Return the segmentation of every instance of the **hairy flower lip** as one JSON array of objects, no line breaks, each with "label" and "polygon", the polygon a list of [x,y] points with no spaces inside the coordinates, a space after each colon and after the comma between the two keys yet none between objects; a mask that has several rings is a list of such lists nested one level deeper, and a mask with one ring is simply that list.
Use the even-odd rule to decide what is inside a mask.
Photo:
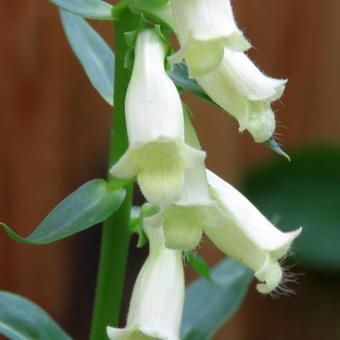
[{"label": "hairy flower lip", "polygon": [[217,203],[227,216],[226,224],[215,227],[207,225],[204,231],[216,246],[228,255],[235,258],[255,271],[255,276],[262,282],[257,285],[257,290],[261,293],[266,294],[271,292],[278,287],[283,277],[283,273],[278,260],[285,256],[295,238],[297,238],[301,232],[302,228],[289,232],[285,233],[274,227],[258,210],[247,198],[229,184],[207,169],[208,182],[212,191],[211,193]]}]

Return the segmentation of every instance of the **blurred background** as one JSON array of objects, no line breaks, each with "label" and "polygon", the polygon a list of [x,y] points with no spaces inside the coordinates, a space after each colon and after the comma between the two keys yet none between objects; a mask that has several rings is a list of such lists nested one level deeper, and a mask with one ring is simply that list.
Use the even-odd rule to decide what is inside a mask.
[{"label": "blurred background", "polygon": [[[270,76],[289,79],[285,95],[275,106],[278,124],[278,138],[292,158],[290,163],[274,154],[261,144],[254,144],[248,134],[239,135],[236,123],[225,114],[189,95],[184,96],[195,114],[194,121],[203,146],[208,152],[208,166],[244,192],[267,216],[283,228],[292,229],[302,224],[305,229],[287,266],[296,265],[290,270],[299,273],[299,284],[291,286],[297,294],[276,299],[260,296],[252,286],[240,310],[215,338],[236,340],[309,339],[340,339],[340,109],[340,2],[336,0],[319,1],[315,0],[233,0],[235,11],[240,26],[252,43],[251,58]],[[0,56],[0,218],[22,235],[28,235],[60,200],[87,180],[105,176],[110,125],[110,108],[93,89],[68,45],[62,30],[57,10],[46,0],[28,0],[24,1],[2,0],[0,13],[2,46]],[[33,247],[16,243],[0,233],[0,289],[23,295],[42,306],[76,339],[87,339],[94,292],[100,233],[99,226],[53,245]],[[125,305],[128,301],[133,280],[146,252],[132,248],[129,259],[129,271],[127,275]],[[206,240],[199,251],[211,266],[218,262],[223,256]],[[113,41],[112,26],[107,22],[94,25],[109,42]],[[194,275],[188,268],[188,279],[194,279]]]}]

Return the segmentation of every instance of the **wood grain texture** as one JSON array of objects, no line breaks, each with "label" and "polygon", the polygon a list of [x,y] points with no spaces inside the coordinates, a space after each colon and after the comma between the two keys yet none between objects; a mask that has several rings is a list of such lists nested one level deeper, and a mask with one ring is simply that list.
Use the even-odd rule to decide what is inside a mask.
[{"label": "wood grain texture", "polygon": [[[86,180],[104,175],[108,145],[110,109],[95,92],[87,80],[66,42],[55,8],[46,1],[25,0],[20,2],[14,0],[1,2],[0,21],[1,48],[0,56],[0,219],[14,227],[20,234],[27,235],[56,203]],[[254,46],[249,54],[268,75],[289,79],[286,93],[276,108],[279,126],[278,131],[288,151],[298,145],[322,140],[340,142],[339,86],[340,64],[340,2],[336,0],[319,1],[315,0],[234,0],[236,14],[239,22]],[[49,246],[35,248],[16,244],[0,233],[0,287],[29,297],[44,307],[78,339],[86,339],[93,290],[98,241],[98,233],[90,230],[78,237]],[[329,334],[328,339],[339,338],[339,320],[331,320],[332,313],[340,314],[337,309],[340,304],[338,293],[332,278],[326,279],[302,278],[302,285],[298,289],[298,296],[273,302],[252,293],[238,314],[215,339],[247,340],[286,339],[320,339],[320,334]],[[208,152],[208,166],[237,185],[245,166],[266,157],[275,157],[261,145],[254,144],[248,135],[239,135],[236,123],[224,114],[190,96],[186,96],[196,114],[194,120],[204,147]],[[215,263],[222,255],[206,241],[200,247],[210,263]],[[96,25],[107,38],[111,37],[110,23]],[[273,337],[273,332],[278,329],[281,335]],[[131,287],[132,275],[127,287]]]},{"label": "wood grain texture", "polygon": [[[72,54],[63,34],[56,9],[46,1],[26,1],[18,5],[17,1],[2,2],[0,14],[2,46],[0,56],[0,112],[1,116],[0,133],[0,218],[21,234],[26,236],[61,199],[85,181],[105,174],[105,169],[110,117],[110,109],[97,95],[89,84],[78,63]],[[33,247],[16,244],[1,233],[0,240],[1,255],[0,262],[0,284],[1,288],[25,295],[44,307],[59,321],[65,324],[71,311],[73,298],[70,294],[75,279],[74,272],[81,276],[81,271],[73,267],[77,262],[72,258],[75,254],[74,239],[60,242],[50,246],[40,247]],[[78,255],[86,257],[87,252],[84,248]]]}]

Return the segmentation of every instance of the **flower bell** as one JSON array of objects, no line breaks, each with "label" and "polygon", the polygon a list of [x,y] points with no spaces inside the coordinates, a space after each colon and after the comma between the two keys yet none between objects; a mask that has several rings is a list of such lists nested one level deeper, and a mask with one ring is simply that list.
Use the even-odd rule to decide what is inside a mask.
[{"label": "flower bell", "polygon": [[149,217],[159,221],[157,223],[163,226],[165,245],[167,248],[174,249],[189,250],[195,248],[199,243],[202,237],[203,230],[207,224],[214,226],[219,225],[224,222],[225,216],[214,200],[211,199],[209,191],[204,162],[204,157],[191,169],[186,171],[185,176],[185,181],[183,193],[179,200],[161,210],[157,215]]},{"label": "flower bell", "polygon": [[135,51],[135,58],[132,75],[127,91],[125,103],[127,128],[129,143],[129,148],[119,161],[111,168],[110,173],[117,178],[130,178],[136,176],[142,191],[149,202],[161,206],[174,201],[179,198],[183,190],[184,172],[185,168],[190,168],[191,164],[197,157],[201,157],[202,152],[184,144],[184,133],[183,110],[179,95],[175,86],[166,73],[164,63],[166,48],[159,34],[152,29],[145,29],[138,34]]},{"label": "flower bell", "polygon": [[181,47],[179,51],[168,59],[174,63],[179,62],[185,59],[189,67],[189,75],[194,78],[211,71],[220,64],[223,58],[223,54],[224,47],[237,51],[244,51],[251,47],[250,45],[236,25],[233,14],[231,5],[229,0],[171,0],[171,6],[173,14],[175,30]]},{"label": "flower bell", "polygon": [[286,80],[270,78],[262,73],[247,56],[244,51],[251,47],[235,23],[230,0],[170,0],[175,24],[175,29],[181,48],[177,53],[168,58],[173,64],[185,59],[189,69],[189,76],[197,81],[214,102],[238,120],[240,133],[246,129],[250,132],[256,142],[263,142],[271,138],[275,130],[275,117],[270,104],[280,98],[284,90]]},{"label": "flower bell", "polygon": [[237,119],[239,123],[241,132],[247,129],[252,135],[256,142],[263,142],[269,139],[273,135],[275,128],[275,117],[271,107],[271,102],[280,98],[284,90],[286,80],[272,78],[264,75],[244,53],[224,49],[224,56],[222,61],[217,67],[207,74],[195,78],[209,96],[221,107]]},{"label": "flower bell", "polygon": [[144,228],[149,238],[150,246],[150,253],[137,278],[133,291],[128,314],[127,324],[124,329],[120,329],[111,327],[107,327],[107,334],[111,340],[131,340],[142,339],[179,340],[179,333],[183,307],[185,285],[181,251],[170,250],[164,247],[164,239],[161,227],[152,225],[151,220],[144,218]]},{"label": "flower bell", "polygon": [[280,283],[283,276],[283,272],[278,260],[285,256],[294,240],[301,232],[301,228],[294,231],[284,233],[276,228],[239,192],[229,184],[211,172],[207,170],[208,181],[211,188],[212,195],[221,208],[225,213],[228,219],[224,225],[214,226],[207,226],[204,230],[207,235],[218,248],[228,255],[238,260],[255,271],[255,276],[262,282],[257,285],[257,290],[264,294],[272,292]]},{"label": "flower bell", "polygon": [[[164,233],[165,245],[167,248],[174,249],[189,250],[195,248],[199,243],[202,237],[203,231],[206,224],[213,225],[223,223],[225,216],[214,200],[210,197],[205,165],[205,153],[202,152],[201,158],[197,158],[195,163],[192,168],[186,170],[183,190],[181,198],[177,201],[165,207],[157,214],[150,218],[155,219],[159,225],[162,225]],[[194,128],[192,125],[188,108],[184,104],[185,140],[187,144],[195,148],[201,149],[199,141]]]}]

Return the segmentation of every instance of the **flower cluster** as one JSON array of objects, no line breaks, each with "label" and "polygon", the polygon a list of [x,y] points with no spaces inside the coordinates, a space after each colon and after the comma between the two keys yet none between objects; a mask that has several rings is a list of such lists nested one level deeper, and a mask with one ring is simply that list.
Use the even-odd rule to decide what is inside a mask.
[{"label": "flower cluster", "polygon": [[283,93],[286,80],[273,79],[263,74],[247,56],[244,51],[251,47],[236,25],[233,16],[230,0],[171,0],[176,32],[181,46],[181,50],[169,58],[173,63],[185,59],[188,65],[190,76],[196,79],[211,98],[221,107],[228,112],[238,120],[241,132],[247,129],[252,135],[256,142],[264,142],[273,135],[275,128],[275,116],[270,106],[272,101],[279,99]]},{"label": "flower cluster", "polygon": [[[229,184],[205,168],[205,153],[200,147],[177,90],[166,71],[167,47],[159,33],[152,28],[144,28],[139,32],[136,40],[134,65],[126,96],[125,108],[129,145],[128,150],[110,171],[113,176],[124,179],[135,177],[147,201],[157,208],[154,214],[143,219],[142,223],[149,240],[149,255],[138,276],[132,295],[126,328],[122,329],[107,327],[109,339],[178,339],[184,296],[184,279],[182,263],[182,252],[197,247],[204,233],[222,252],[240,261],[253,270],[259,282],[256,289],[261,293],[269,293],[278,287],[284,275],[279,260],[286,255],[293,241],[302,230],[284,233],[277,229],[239,192]],[[169,58],[172,63],[185,59],[189,67],[190,76],[195,78],[213,100],[239,120],[241,130],[248,129],[256,141],[265,141],[274,132],[275,120],[269,104],[283,93],[285,81],[270,78],[262,74],[243,52],[251,46],[235,24],[230,2],[226,0],[170,0],[177,36],[181,46],[180,50]]]}]

